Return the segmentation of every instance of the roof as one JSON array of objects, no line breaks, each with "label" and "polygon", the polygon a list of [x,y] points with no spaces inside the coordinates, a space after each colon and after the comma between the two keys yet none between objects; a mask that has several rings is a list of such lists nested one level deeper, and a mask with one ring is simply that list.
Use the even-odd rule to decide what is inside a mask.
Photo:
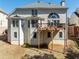
[{"label": "roof", "polygon": [[75,12],[79,13],[79,8],[77,8]]},{"label": "roof", "polygon": [[28,21],[29,20],[45,20],[43,18],[35,16],[30,16],[32,17],[26,17]]},{"label": "roof", "polygon": [[79,17],[79,13],[75,12],[74,12],[77,17]]},{"label": "roof", "polygon": [[74,13],[78,18],[79,16],[79,9],[78,7]]},{"label": "roof", "polygon": [[12,16],[9,18],[9,17],[8,15],[8,19],[23,19],[32,20],[45,20],[43,18],[35,16],[27,17],[22,17],[15,15],[16,16]]},{"label": "roof", "polygon": [[39,2],[36,2],[34,3],[20,7],[17,8],[67,8],[64,6],[59,6],[52,3]]},{"label": "roof", "polygon": [[3,9],[0,9],[0,13],[1,12],[6,15],[7,15],[9,14],[5,13]]}]

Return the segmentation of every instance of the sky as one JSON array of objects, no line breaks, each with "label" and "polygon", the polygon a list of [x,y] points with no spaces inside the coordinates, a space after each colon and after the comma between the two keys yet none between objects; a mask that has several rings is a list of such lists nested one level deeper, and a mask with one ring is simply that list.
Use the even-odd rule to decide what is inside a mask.
[{"label": "sky", "polygon": [[[39,0],[4,0],[0,0],[0,8],[4,10],[5,12],[9,14],[10,13],[16,8],[22,6],[27,5],[34,2],[36,2]],[[67,0],[65,1],[67,8],[68,6],[68,15],[69,17],[72,13],[73,12],[77,9],[75,8],[79,8],[79,0]],[[40,0],[39,1],[44,2],[50,3],[49,2],[59,5],[60,5],[60,1],[62,0]]]}]

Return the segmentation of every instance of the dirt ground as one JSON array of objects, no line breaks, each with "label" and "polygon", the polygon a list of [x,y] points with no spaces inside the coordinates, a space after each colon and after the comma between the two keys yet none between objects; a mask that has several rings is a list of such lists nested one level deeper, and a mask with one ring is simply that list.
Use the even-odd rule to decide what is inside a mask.
[{"label": "dirt ground", "polygon": [[20,59],[23,55],[25,51],[24,48],[23,48],[19,46],[11,45],[2,41],[0,41],[0,59]]},{"label": "dirt ground", "polygon": [[[23,55],[24,57],[25,54],[34,55],[38,55],[42,53],[50,53],[50,51],[46,49],[42,49],[30,48],[22,48],[21,46],[11,45],[2,41],[0,41],[0,59],[21,59]],[[59,59],[64,59],[63,54],[61,53],[56,52],[52,52],[52,54],[53,54]],[[62,57],[59,57],[60,56]]]}]

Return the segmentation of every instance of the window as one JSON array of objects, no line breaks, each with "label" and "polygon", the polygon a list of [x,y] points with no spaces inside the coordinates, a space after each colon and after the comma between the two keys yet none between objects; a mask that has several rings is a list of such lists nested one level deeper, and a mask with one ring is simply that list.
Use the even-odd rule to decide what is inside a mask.
[{"label": "window", "polygon": [[30,20],[28,20],[28,28],[30,28]]},{"label": "window", "polygon": [[31,20],[32,27],[38,27],[38,20]]},{"label": "window", "polygon": [[17,20],[13,20],[12,23],[13,23],[13,27],[18,27],[19,25],[19,21]]},{"label": "window", "polygon": [[34,31],[33,38],[36,38],[37,37],[37,33],[35,32]]},{"label": "window", "polygon": [[51,36],[51,32],[47,32],[49,33],[47,34],[49,39]]},{"label": "window", "polygon": [[49,19],[48,22],[48,26],[50,26],[51,25]]},{"label": "window", "polygon": [[[55,26],[59,25],[59,20],[48,20],[48,27],[50,25],[51,26]],[[53,13],[49,14],[48,18],[60,18],[58,14],[56,13]]]},{"label": "window", "polygon": [[19,21],[17,19],[16,21],[16,27],[20,26],[19,25]]},{"label": "window", "polygon": [[62,38],[63,34],[62,32],[59,32],[59,37]]},{"label": "window", "polygon": [[32,14],[33,16],[37,16],[37,10],[33,9],[32,12]]},{"label": "window", "polygon": [[25,22],[22,18],[21,20],[21,24],[22,28],[24,28],[24,24]]},{"label": "window", "polygon": [[48,18],[59,18],[59,15],[56,13],[53,13],[49,14]]},{"label": "window", "polygon": [[53,20],[54,22],[55,27],[56,26],[59,25],[59,20]]},{"label": "window", "polygon": [[17,38],[17,32],[14,32],[14,37]]},{"label": "window", "polygon": [[13,27],[15,27],[15,20],[13,20]]},{"label": "window", "polygon": [[48,26],[55,26],[59,25],[59,20],[51,20],[53,21],[49,20],[48,21]]}]

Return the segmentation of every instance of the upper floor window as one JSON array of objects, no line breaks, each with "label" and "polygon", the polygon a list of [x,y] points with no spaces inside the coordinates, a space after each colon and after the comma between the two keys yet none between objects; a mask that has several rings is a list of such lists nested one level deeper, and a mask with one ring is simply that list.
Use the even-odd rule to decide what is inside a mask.
[{"label": "upper floor window", "polygon": [[49,14],[48,18],[59,18],[59,15],[56,13],[53,13]]},{"label": "upper floor window", "polygon": [[35,16],[37,16],[37,12],[38,13],[36,9],[33,9],[32,11],[32,15]]},{"label": "upper floor window", "polygon": [[19,21],[18,20],[14,20],[12,21],[13,27],[18,27],[19,25]]},{"label": "upper floor window", "polygon": [[38,27],[38,20],[31,20],[32,27]]},{"label": "upper floor window", "polygon": [[48,26],[58,26],[60,22],[58,21],[60,20],[50,20],[52,21],[48,20]]}]

